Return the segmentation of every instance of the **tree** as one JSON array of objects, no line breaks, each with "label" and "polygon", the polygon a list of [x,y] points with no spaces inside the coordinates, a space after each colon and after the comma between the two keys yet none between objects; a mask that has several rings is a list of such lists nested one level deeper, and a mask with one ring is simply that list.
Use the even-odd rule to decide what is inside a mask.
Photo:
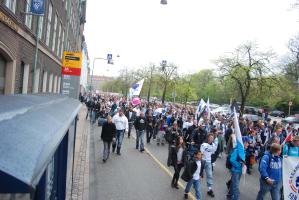
[{"label": "tree", "polygon": [[177,75],[177,66],[173,64],[170,64],[166,66],[162,66],[160,70],[161,74],[160,77],[163,87],[162,99],[162,103],[164,103],[167,90],[167,88],[171,83],[173,80]]},{"label": "tree", "polygon": [[293,82],[297,82],[299,79],[299,35],[297,35],[289,40],[288,46],[289,52],[290,50],[289,60],[288,64],[284,66],[284,72],[285,72],[287,77],[291,79]]},{"label": "tree", "polygon": [[137,70],[137,74],[136,72],[138,78],[141,79],[145,79],[146,84],[145,82],[144,86],[148,86],[147,95],[147,101],[151,100],[150,99],[151,94],[151,90],[153,83],[154,79],[153,81],[153,76],[154,76],[156,71],[156,67],[152,62],[151,64],[150,62],[149,67],[145,67]]},{"label": "tree", "polygon": [[240,110],[242,115],[244,111],[245,104],[247,100],[251,90],[254,84],[261,85],[265,83],[265,79],[272,79],[274,74],[273,70],[270,67],[270,61],[275,55],[271,52],[259,52],[258,49],[257,44],[249,42],[249,43],[242,45],[235,50],[230,56],[223,57],[216,61],[219,67],[220,72],[222,77],[227,77],[233,80],[234,84],[237,86],[240,97],[241,102],[241,106]]}]

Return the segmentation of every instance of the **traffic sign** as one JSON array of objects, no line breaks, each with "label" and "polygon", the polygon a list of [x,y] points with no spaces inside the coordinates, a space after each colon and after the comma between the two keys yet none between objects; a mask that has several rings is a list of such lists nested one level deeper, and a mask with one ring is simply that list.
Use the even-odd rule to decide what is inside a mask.
[{"label": "traffic sign", "polygon": [[289,101],[289,104],[287,105],[292,106],[293,105],[292,101]]},{"label": "traffic sign", "polygon": [[167,65],[167,61],[166,60],[162,60],[162,66],[166,66]]}]

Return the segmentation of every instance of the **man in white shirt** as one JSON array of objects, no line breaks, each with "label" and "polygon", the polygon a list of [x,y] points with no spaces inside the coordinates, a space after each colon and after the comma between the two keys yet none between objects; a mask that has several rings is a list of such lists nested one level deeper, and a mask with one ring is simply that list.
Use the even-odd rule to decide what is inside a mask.
[{"label": "man in white shirt", "polygon": [[213,183],[213,173],[211,159],[212,154],[214,154],[217,149],[217,145],[214,144],[214,136],[211,132],[207,137],[207,143],[203,143],[201,146],[200,151],[201,151],[203,155],[203,159],[205,162],[205,170],[207,177],[207,184],[208,190],[207,194],[212,197],[214,197],[215,196],[212,189]]},{"label": "man in white shirt", "polygon": [[[118,108],[118,113],[115,114],[112,120],[116,127],[116,135],[117,153],[119,155],[121,155],[120,152],[121,147],[124,136],[124,135],[125,130],[127,134],[128,130],[128,126],[129,127],[128,123],[128,119],[127,118],[123,113],[122,109],[120,108]],[[113,146],[113,152],[115,152],[115,146]]]}]

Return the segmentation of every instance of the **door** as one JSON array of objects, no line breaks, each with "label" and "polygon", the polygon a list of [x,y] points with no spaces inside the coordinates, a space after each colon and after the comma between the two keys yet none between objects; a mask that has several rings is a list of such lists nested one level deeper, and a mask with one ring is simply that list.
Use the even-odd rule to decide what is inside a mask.
[{"label": "door", "polygon": [[6,62],[4,58],[0,55],[0,95],[3,95],[4,93],[5,87],[5,83],[6,67]]}]

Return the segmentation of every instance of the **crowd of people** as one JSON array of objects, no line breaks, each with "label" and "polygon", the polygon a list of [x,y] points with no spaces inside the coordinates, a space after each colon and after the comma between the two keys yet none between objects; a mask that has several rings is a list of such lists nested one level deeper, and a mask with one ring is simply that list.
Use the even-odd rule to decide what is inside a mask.
[{"label": "crowd of people", "polygon": [[213,172],[217,159],[226,155],[226,167],[231,173],[231,178],[227,183],[228,192],[227,199],[237,200],[240,199],[239,183],[242,173],[251,174],[253,165],[258,163],[260,175],[260,189],[256,198],[258,200],[262,200],[269,191],[273,200],[277,200],[281,199],[282,183],[282,156],[289,156],[299,157],[299,130],[294,128],[293,124],[282,124],[265,117],[258,121],[250,121],[239,117],[239,126],[244,146],[245,157],[241,159],[238,155],[235,140],[236,135],[232,115],[223,116],[218,113],[215,114],[207,113],[204,109],[202,113],[195,107],[169,103],[165,104],[142,101],[137,105],[132,104],[126,97],[119,97],[111,96],[86,94],[80,97],[80,100],[85,103],[88,109],[86,119],[90,118],[91,123],[98,123],[102,128],[101,138],[104,144],[103,161],[105,163],[109,157],[110,148],[119,155],[121,155],[122,142],[124,137],[130,138],[132,134],[132,127],[136,132],[136,149],[142,153],[145,149],[145,143],[156,143],[156,145],[168,145],[168,151],[167,166],[173,166],[174,170],[174,174],[171,183],[171,187],[179,189],[178,182],[180,178],[187,182],[184,197],[188,200],[188,194],[192,186],[195,188],[196,199],[200,199],[200,179],[205,173],[208,191],[207,194],[211,197],[215,197],[213,189],[214,182]]}]

